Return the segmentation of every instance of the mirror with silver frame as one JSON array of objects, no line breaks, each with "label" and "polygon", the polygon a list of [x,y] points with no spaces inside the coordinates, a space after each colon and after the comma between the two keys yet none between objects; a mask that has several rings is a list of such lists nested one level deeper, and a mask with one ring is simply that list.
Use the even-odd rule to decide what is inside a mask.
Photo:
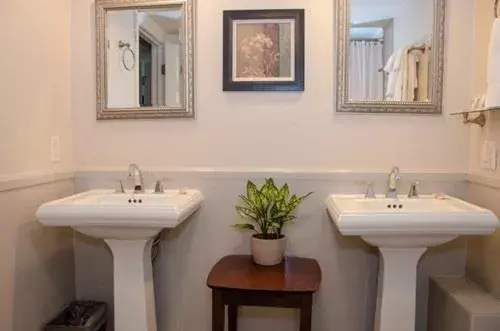
[{"label": "mirror with silver frame", "polygon": [[97,69],[97,119],[130,119],[149,118],[194,117],[194,7],[194,0],[96,0]]},{"label": "mirror with silver frame", "polygon": [[376,113],[413,113],[440,114],[442,109],[443,70],[445,9],[445,0],[337,0],[337,42],[338,46],[337,71],[337,112]]}]

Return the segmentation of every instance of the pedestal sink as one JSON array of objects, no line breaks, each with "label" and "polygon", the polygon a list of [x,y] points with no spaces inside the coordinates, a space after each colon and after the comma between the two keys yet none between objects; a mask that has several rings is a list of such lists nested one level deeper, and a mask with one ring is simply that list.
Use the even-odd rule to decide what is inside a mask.
[{"label": "pedestal sink", "polygon": [[37,210],[37,216],[41,223],[47,226],[62,227],[69,226],[80,232],[93,237],[104,239],[112,251],[114,259],[114,298],[115,330],[124,331],[156,331],[156,321],[151,256],[152,239],[164,228],[174,228],[185,220],[198,209],[203,199],[202,193],[195,190],[166,190],[162,193],[149,192],[137,194],[132,192],[116,193],[112,190],[93,190],[44,204]]},{"label": "pedestal sink", "polygon": [[365,198],[361,195],[331,195],[326,202],[328,213],[343,236],[360,236],[366,242],[379,248],[382,259],[379,278],[379,292],[381,296],[377,303],[376,331],[415,331],[417,263],[428,247],[439,245],[452,240],[461,235],[487,235],[493,233],[499,224],[497,217],[490,211],[446,195],[433,196],[429,195],[411,199],[403,197],[388,199],[379,196],[373,199]]}]

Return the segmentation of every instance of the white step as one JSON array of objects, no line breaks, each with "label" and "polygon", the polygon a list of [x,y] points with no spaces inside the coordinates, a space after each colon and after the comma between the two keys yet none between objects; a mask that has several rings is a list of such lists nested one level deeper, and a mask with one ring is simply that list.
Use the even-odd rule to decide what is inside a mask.
[{"label": "white step", "polygon": [[500,301],[486,292],[480,287],[465,277],[431,277],[430,281],[428,315],[428,331],[500,331]]}]

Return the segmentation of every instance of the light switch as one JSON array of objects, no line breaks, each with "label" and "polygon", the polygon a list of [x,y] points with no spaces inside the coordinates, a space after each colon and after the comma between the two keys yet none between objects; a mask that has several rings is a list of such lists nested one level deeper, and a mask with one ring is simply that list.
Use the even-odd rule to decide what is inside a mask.
[{"label": "light switch", "polygon": [[497,166],[497,149],[496,142],[492,141],[485,141],[482,148],[481,152],[480,161],[480,167],[483,169],[492,170],[496,170]]},{"label": "light switch", "polygon": [[492,142],[490,143],[492,143],[489,149],[490,155],[490,170],[496,170],[497,166],[497,150],[496,143]]},{"label": "light switch", "polygon": [[51,136],[50,139],[50,161],[54,163],[55,163],[60,161],[60,143],[59,136]]},{"label": "light switch", "polygon": [[480,153],[480,168],[483,169],[489,169],[490,165],[489,158],[490,153],[489,155],[487,148],[488,148],[487,143],[488,142],[484,142]]}]

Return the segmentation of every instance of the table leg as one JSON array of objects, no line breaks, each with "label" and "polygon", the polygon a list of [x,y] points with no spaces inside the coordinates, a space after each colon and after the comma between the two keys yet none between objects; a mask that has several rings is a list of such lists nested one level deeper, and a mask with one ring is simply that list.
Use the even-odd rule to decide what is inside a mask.
[{"label": "table leg", "polygon": [[225,323],[225,309],[223,301],[222,293],[221,291],[213,290],[212,293],[212,331],[224,331]]},{"label": "table leg", "polygon": [[228,305],[228,331],[237,331],[237,324],[238,310],[238,306],[236,305]]},{"label": "table leg", "polygon": [[312,294],[304,294],[301,301],[302,301],[300,311],[300,331],[311,331],[312,313]]}]

